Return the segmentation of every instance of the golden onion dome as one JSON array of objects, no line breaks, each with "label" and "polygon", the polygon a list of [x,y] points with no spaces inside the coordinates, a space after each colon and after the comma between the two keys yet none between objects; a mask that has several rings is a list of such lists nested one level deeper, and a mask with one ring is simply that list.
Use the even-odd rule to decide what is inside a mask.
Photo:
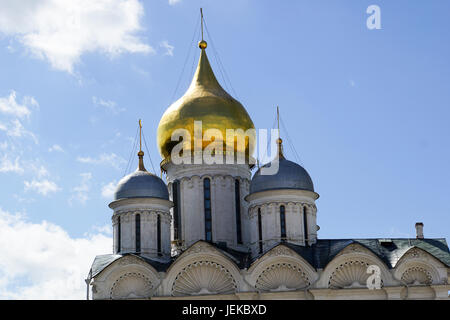
[{"label": "golden onion dome", "polygon": [[[189,132],[191,139],[191,150],[194,151],[194,121],[202,121],[202,137],[207,129],[219,129],[222,135],[224,146],[223,152],[226,153],[226,129],[242,129],[244,133],[247,129],[254,129],[254,125],[250,117],[242,104],[226,92],[221,86],[217,80],[213,72],[205,51],[206,45],[206,41],[201,41],[199,45],[201,52],[197,68],[189,88],[184,95],[170,106],[163,115],[160,121],[157,132],[157,140],[159,151],[164,160],[162,161],[168,161],[173,147],[180,142],[171,140],[172,134],[176,129],[185,129]],[[249,143],[248,136],[245,141],[245,148],[243,149],[241,144],[234,142],[234,152],[237,153],[245,152],[245,156],[252,156],[254,149],[254,143]],[[203,140],[202,145],[203,149],[212,142]],[[241,135],[237,134],[238,138],[246,138]],[[256,136],[252,134],[253,139]]]}]

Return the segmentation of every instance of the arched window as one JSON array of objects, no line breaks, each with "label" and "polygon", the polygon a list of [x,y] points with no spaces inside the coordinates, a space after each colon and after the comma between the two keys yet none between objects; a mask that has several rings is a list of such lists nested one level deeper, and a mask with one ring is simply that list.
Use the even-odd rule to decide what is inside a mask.
[{"label": "arched window", "polygon": [[204,208],[205,230],[205,240],[208,241],[212,241],[212,222],[211,201],[211,191],[210,180],[209,178],[205,178],[203,182],[204,182]]},{"label": "arched window", "polygon": [[157,248],[158,256],[160,256],[162,255],[161,246],[161,218],[159,214],[157,216]]},{"label": "arched window", "polygon": [[307,213],[306,206],[304,206],[303,209],[303,224],[304,230],[305,246],[307,243],[308,239],[308,235],[307,218]]},{"label": "arched window", "polygon": [[135,239],[136,253],[140,253],[141,249],[141,227],[140,218],[140,214],[136,214],[135,219]]},{"label": "arched window", "polygon": [[179,204],[180,202],[180,184],[178,180],[175,180],[172,185],[172,200],[174,205],[173,208],[174,236],[174,240],[180,240],[181,238],[181,225],[180,221],[181,221]]},{"label": "arched window", "polygon": [[262,209],[258,208],[258,231],[259,237],[258,241],[259,245],[259,253],[262,254],[263,252],[263,248],[262,227],[261,210]]},{"label": "arched window", "polygon": [[116,253],[120,253],[121,249],[121,221],[120,216],[118,216],[117,233],[117,244]]},{"label": "arched window", "polygon": [[280,231],[280,236],[282,240],[285,240],[286,236],[286,222],[285,211],[285,207],[286,206],[282,205],[280,207],[280,227],[281,233]]},{"label": "arched window", "polygon": [[235,209],[236,221],[237,243],[242,245],[242,231],[241,222],[240,193],[240,184],[238,179],[236,179],[235,182],[235,203],[236,211]]}]

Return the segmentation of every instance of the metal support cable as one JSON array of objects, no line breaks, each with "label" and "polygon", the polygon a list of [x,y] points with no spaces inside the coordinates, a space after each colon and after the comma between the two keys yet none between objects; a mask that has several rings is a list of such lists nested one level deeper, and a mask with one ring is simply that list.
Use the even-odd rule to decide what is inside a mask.
[{"label": "metal support cable", "polygon": [[220,72],[224,81],[225,86],[227,87],[227,81],[230,86],[231,90],[236,98],[237,99],[239,100],[237,93],[232,85],[225,68],[215,47],[213,39],[209,32],[208,28],[205,20],[204,23],[205,29],[208,35],[208,40],[210,40],[217,63]]},{"label": "metal support cable", "polygon": [[131,167],[133,153],[134,153],[137,146],[137,138],[139,130],[138,128],[136,131],[136,135],[135,135],[133,147],[130,154],[127,164],[127,167],[126,165],[125,170],[123,176],[125,176],[129,171],[129,170]]},{"label": "metal support cable", "polygon": [[298,163],[302,164],[302,163],[301,159],[294,146],[292,140],[291,140],[286,127],[283,121],[280,116],[280,121],[281,123],[287,138],[289,144],[293,152],[295,158]]},{"label": "metal support cable", "polygon": [[198,32],[199,23],[200,23],[199,19],[197,19],[197,22],[194,29],[194,33],[192,38],[190,42],[189,41],[188,53],[184,62],[183,67],[176,86],[172,96],[171,101],[173,101],[180,85],[182,77],[183,76],[186,65],[193,47],[192,44]]},{"label": "metal support cable", "polygon": [[151,159],[150,153],[147,145],[144,132],[143,131],[142,135],[144,139],[144,144],[148,154],[148,157],[150,161],[153,171],[153,172],[156,176],[156,171],[155,171],[153,163]]}]

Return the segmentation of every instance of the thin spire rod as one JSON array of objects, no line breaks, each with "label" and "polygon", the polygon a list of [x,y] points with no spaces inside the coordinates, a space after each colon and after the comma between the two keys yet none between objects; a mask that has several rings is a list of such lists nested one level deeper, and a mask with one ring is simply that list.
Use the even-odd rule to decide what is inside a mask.
[{"label": "thin spire rod", "polygon": [[202,38],[198,45],[199,45],[199,48],[203,50],[204,49],[206,49],[207,45],[206,41],[204,41],[204,20],[202,8],[200,8],[201,18],[201,34]]},{"label": "thin spire rod", "polygon": [[278,146],[278,154],[279,158],[284,158],[282,147],[282,140],[280,136],[280,121],[279,110],[279,106],[277,106],[277,116],[278,134],[277,144]]},{"label": "thin spire rod", "polygon": [[140,150],[142,153],[142,126],[141,119],[139,119],[139,130],[140,146]]},{"label": "thin spire rod", "polygon": [[142,123],[140,118],[139,121],[139,136],[140,150],[138,153],[139,161],[138,170],[141,171],[146,171],[143,160],[144,153],[142,150]]},{"label": "thin spire rod", "polygon": [[279,106],[277,106],[277,119],[278,133],[280,139],[280,129],[279,114]]},{"label": "thin spire rod", "polygon": [[204,40],[203,35],[203,15],[202,8],[200,8],[201,18],[201,31],[202,41]]}]

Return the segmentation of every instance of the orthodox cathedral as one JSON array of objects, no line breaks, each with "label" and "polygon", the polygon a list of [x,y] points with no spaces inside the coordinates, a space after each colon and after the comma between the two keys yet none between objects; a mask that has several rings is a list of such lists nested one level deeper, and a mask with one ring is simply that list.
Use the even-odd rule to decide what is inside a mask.
[{"label": "orthodox cathedral", "polygon": [[[199,43],[200,56],[194,77],[186,93],[169,107],[161,118],[157,132],[158,147],[162,158],[161,169],[165,174],[166,182],[145,169],[142,149],[138,152],[139,162],[137,170],[119,181],[111,204],[113,232],[113,253],[96,256],[86,280],[88,298],[91,291],[93,299],[449,299],[450,253],[445,239],[431,239],[423,237],[423,223],[416,223],[416,239],[319,239],[318,233],[316,201],[319,197],[309,173],[301,166],[284,157],[281,138],[277,139],[278,151],[274,160],[258,168],[251,159],[254,149],[249,139],[244,139],[245,143],[232,143],[234,154],[245,154],[244,161],[230,161],[208,164],[203,161],[174,161],[173,154],[177,143],[172,138],[175,130],[184,128],[183,144],[193,151],[196,144],[200,151],[207,149],[208,142],[197,142],[194,121],[202,121],[200,137],[209,129],[218,130],[225,138],[227,129],[239,129],[236,138],[241,138],[242,132],[255,127],[243,105],[225,91],[215,77],[206,53],[207,43],[203,40]],[[263,170],[274,165],[279,166],[275,174],[264,174]],[[230,149],[215,151],[216,156],[226,156]],[[252,177],[252,168],[257,169]]]}]

